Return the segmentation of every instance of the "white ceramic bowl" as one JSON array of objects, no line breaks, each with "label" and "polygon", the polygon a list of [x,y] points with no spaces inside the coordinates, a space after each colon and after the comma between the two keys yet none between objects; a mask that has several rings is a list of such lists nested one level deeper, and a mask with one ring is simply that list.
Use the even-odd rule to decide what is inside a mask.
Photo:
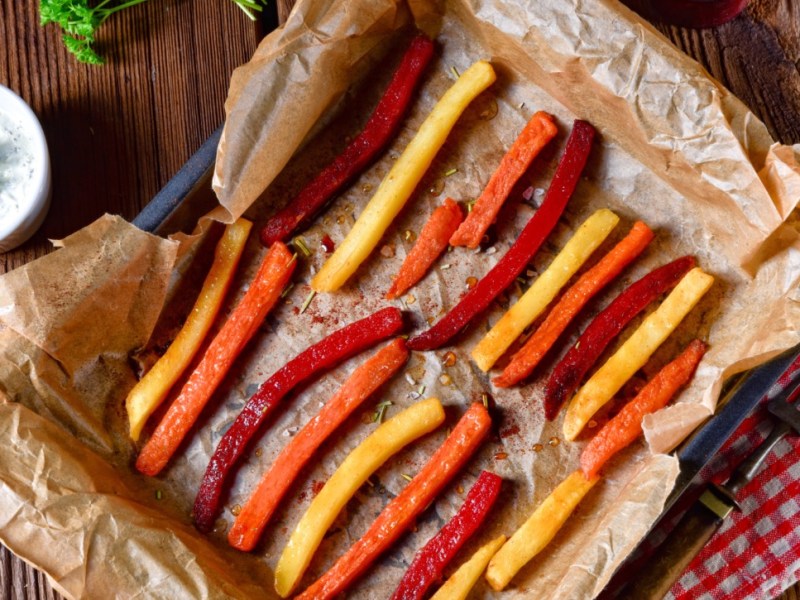
[{"label": "white ceramic bowl", "polygon": [[[20,245],[30,238],[42,224],[50,205],[51,185],[50,163],[45,136],[39,121],[28,105],[16,94],[0,84],[0,253],[8,251]],[[9,179],[20,174],[22,168],[24,175],[25,183],[20,185],[11,193]],[[19,161],[10,155],[19,156],[18,147],[24,147],[25,159],[25,168],[19,166]]]}]

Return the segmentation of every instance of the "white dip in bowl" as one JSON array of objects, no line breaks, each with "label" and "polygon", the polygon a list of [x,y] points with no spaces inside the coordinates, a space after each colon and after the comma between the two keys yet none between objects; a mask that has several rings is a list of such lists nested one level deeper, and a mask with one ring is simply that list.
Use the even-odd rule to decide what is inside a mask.
[{"label": "white dip in bowl", "polygon": [[6,252],[22,244],[34,234],[45,218],[50,202],[50,165],[46,141],[41,125],[33,112],[23,100],[6,87],[0,85],[0,252]]}]

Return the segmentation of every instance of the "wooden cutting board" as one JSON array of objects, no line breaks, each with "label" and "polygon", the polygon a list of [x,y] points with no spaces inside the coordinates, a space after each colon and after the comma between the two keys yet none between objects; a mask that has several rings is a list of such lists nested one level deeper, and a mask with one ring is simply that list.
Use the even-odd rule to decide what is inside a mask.
[{"label": "wooden cutting board", "polygon": [[[21,248],[0,256],[0,274],[51,251],[48,238],[63,237],[109,211],[132,219],[221,122],[228,79],[233,69],[250,57],[264,29],[263,24],[249,22],[229,0],[206,0],[200,12],[196,3],[177,0],[158,0],[123,12],[109,21],[100,34],[100,49],[110,60],[103,68],[80,66],[62,48],[58,33],[53,27],[39,28],[35,2],[0,1],[0,82],[21,94],[42,119],[55,161],[53,207],[41,232]],[[716,29],[699,31],[656,24],[657,28],[739,97],[764,121],[775,139],[784,143],[800,143],[800,3],[796,0],[753,0],[744,15]],[[0,546],[0,599],[35,600],[59,598],[43,576]],[[277,0],[279,22],[285,21],[294,0]],[[800,585],[783,594],[786,600],[797,598]],[[206,73],[219,74],[211,80]]]}]

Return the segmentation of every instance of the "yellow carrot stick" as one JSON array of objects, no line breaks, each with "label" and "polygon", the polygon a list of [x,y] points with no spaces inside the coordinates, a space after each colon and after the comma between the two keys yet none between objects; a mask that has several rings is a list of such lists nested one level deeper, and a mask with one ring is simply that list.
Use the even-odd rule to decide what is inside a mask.
[{"label": "yellow carrot stick", "polygon": [[698,268],[694,268],[686,274],[658,308],[648,316],[628,339],[584,385],[572,399],[566,412],[563,427],[564,435],[568,441],[574,440],[594,414],[615,395],[635,372],[642,368],[655,351],[680,323],[712,285],[714,278]]},{"label": "yellow carrot stick", "polygon": [[594,213],[582,224],[545,271],[536,280],[526,292],[503,316],[481,340],[472,352],[472,358],[481,370],[488,371],[522,332],[529,325],[544,311],[560,290],[599,246],[619,222],[619,217],[608,209],[600,209]]},{"label": "yellow carrot stick", "polygon": [[458,118],[473,99],[495,81],[496,76],[490,64],[485,61],[478,61],[466,70],[441,98],[409,144],[386,176],[346,237],[312,280],[311,287],[318,292],[332,292],[338,290],[368,256],[377,244],[390,224],[403,207],[441,147]]},{"label": "yellow carrot stick", "polygon": [[486,578],[492,588],[497,591],[503,590],[520,569],[524,566],[550,543],[570,515],[600,477],[586,479],[582,472],[578,470],[569,475],[544,501],[491,559],[486,572]]},{"label": "yellow carrot stick", "polygon": [[451,576],[437,591],[429,600],[465,600],[476,583],[485,570],[490,560],[498,550],[506,541],[506,535],[500,535],[480,548],[463,564]]},{"label": "yellow carrot stick", "polygon": [[216,246],[214,260],[193,308],[186,321],[166,352],[134,387],[125,401],[130,425],[130,435],[133,441],[138,441],[143,427],[149,417],[163,401],[172,387],[193,359],[218,313],[236,270],[252,225],[250,221],[240,218],[235,223],[228,225]]},{"label": "yellow carrot stick", "polygon": [[154,478],[164,468],[175,453],[241,352],[262,324],[264,319],[278,301],[296,266],[295,258],[283,242],[275,242],[268,251],[246,292],[205,351],[202,358],[166,411],[153,433],[141,450],[135,464],[137,471]]}]

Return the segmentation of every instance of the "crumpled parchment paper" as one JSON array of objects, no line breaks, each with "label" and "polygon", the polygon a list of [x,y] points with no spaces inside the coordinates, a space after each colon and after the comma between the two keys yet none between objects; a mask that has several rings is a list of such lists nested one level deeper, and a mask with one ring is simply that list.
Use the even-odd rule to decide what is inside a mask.
[{"label": "crumpled parchment paper", "polygon": [[[460,562],[480,543],[501,532],[509,535],[576,465],[584,439],[569,445],[560,439],[561,422],[545,423],[538,407],[549,370],[593,316],[626,285],[653,268],[688,253],[717,278],[713,288],[647,365],[640,377],[649,377],[695,336],[711,345],[693,381],[674,405],[645,419],[646,440],[620,454],[545,552],[523,570],[503,597],[593,598],[658,515],[678,472],[669,451],[712,412],[724,379],[798,343],[800,246],[792,213],[800,197],[800,147],[774,145],[763,125],[740,103],[627,9],[615,2],[413,2],[329,0],[300,2],[284,28],[272,33],[232,79],[214,181],[221,206],[212,215],[223,221],[243,214],[259,223],[287,200],[363,125],[415,25],[437,39],[437,54],[397,138],[380,159],[303,235],[314,256],[301,260],[291,292],[266,321],[165,473],[152,481],[132,471],[135,449],[127,439],[123,400],[135,378],[131,358],[158,354],[189,308],[203,268],[172,266],[201,263],[213,238],[214,227],[178,243],[149,236],[109,216],[64,241],[62,250],[0,278],[0,412],[7,459],[0,462],[0,538],[16,553],[48,573],[59,590],[72,597],[271,597],[271,571],[291,530],[318,486],[369,431],[376,398],[365,403],[304,472],[252,555],[231,551],[223,539],[228,526],[271,460],[369,352],[300,389],[265,427],[236,475],[215,533],[208,540],[191,529],[189,512],[207,461],[220,437],[257,385],[314,340],[387,304],[382,297],[430,212],[448,195],[462,201],[476,198],[505,150],[534,111],[545,110],[556,116],[561,133],[519,186],[532,188],[532,198],[503,209],[491,248],[478,253],[455,249],[397,305],[408,311],[416,331],[438,318],[466,289],[468,278],[483,276],[506,251],[541,199],[574,118],[588,119],[600,132],[590,162],[566,213],[520,283],[448,349],[417,354],[379,396],[392,401],[389,417],[421,396],[439,396],[453,424],[468,403],[490,392],[497,406],[497,429],[478,454],[405,537],[351,591],[352,597],[385,597],[397,582],[414,552],[455,512],[481,468],[490,468],[508,480],[492,517],[456,560]],[[657,238],[629,270],[589,305],[525,387],[497,391],[469,360],[469,352],[502,311],[548,264],[581,221],[601,206],[615,210],[623,220],[599,253],[622,237],[636,218],[655,229]],[[489,58],[499,74],[497,83],[466,111],[417,190],[376,251],[339,294],[317,296],[301,314],[311,275],[326,258],[319,241],[327,233],[338,245],[390,165],[454,77],[476,60]],[[306,585],[322,572],[363,532],[390,496],[396,494],[445,436],[444,427],[390,460],[337,519],[306,574]],[[256,239],[250,241],[225,312],[234,305],[263,254]],[[455,353],[455,365],[442,366],[447,351]],[[494,595],[482,582],[478,594]]]}]

